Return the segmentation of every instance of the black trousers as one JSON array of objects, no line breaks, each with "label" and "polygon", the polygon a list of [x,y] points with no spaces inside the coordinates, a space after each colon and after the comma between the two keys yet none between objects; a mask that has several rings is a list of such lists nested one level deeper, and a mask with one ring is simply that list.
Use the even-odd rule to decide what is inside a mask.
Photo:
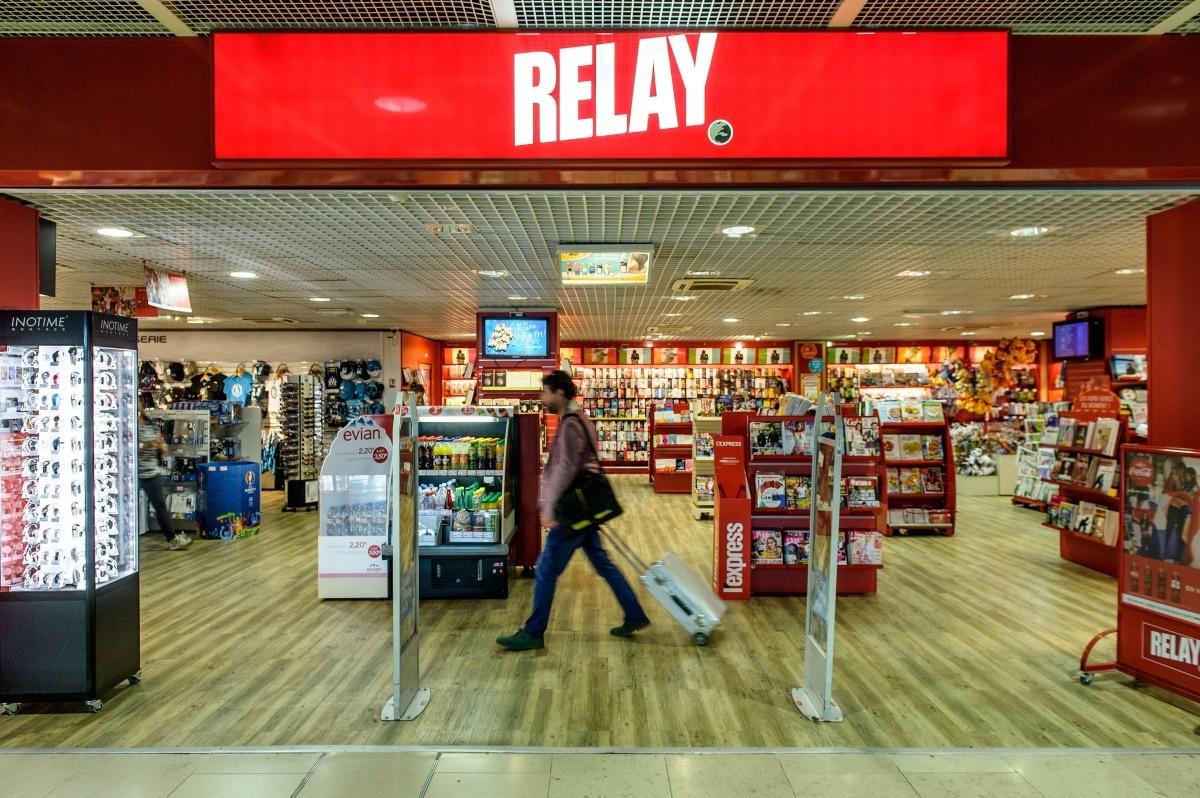
[{"label": "black trousers", "polygon": [[172,541],[176,536],[170,514],[167,509],[165,500],[166,492],[165,478],[162,474],[151,477],[143,477],[139,478],[140,489],[146,493],[149,502],[156,514],[161,528],[165,535],[168,542]]}]

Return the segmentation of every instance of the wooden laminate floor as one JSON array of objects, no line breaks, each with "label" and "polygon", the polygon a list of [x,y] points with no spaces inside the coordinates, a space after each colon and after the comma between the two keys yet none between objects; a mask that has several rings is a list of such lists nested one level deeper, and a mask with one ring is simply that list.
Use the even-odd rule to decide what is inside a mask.
[{"label": "wooden laminate floor", "polygon": [[[732,606],[724,628],[708,648],[697,648],[651,599],[644,599],[655,624],[634,641],[614,640],[607,631],[620,614],[608,590],[580,556],[563,576],[545,651],[516,654],[498,652],[493,639],[518,627],[529,609],[533,583],[518,579],[509,601],[422,602],[422,679],[434,695],[424,715],[414,723],[381,724],[376,718],[390,686],[389,608],[384,601],[319,602],[315,596],[315,514],[279,514],[277,494],[268,494],[264,533],[254,540],[199,543],[186,552],[168,552],[158,538],[143,538],[143,685],[119,690],[96,716],[68,707],[29,706],[17,717],[0,717],[0,745],[7,747],[114,747],[372,744],[669,747],[1144,747],[1197,745],[1195,707],[1175,705],[1118,677],[1102,678],[1086,689],[1074,677],[1079,652],[1090,636],[1115,622],[1114,581],[1058,559],[1056,536],[1039,525],[1037,515],[995,498],[962,498],[958,536],[888,539],[877,596],[840,599],[835,690],[847,718],[843,724],[813,725],[799,717],[787,693],[800,679],[804,601],[767,597]],[[674,549],[706,576],[711,566],[711,523],[691,520],[689,498],[653,496],[643,476],[616,479],[628,514],[615,526],[646,558]]]}]

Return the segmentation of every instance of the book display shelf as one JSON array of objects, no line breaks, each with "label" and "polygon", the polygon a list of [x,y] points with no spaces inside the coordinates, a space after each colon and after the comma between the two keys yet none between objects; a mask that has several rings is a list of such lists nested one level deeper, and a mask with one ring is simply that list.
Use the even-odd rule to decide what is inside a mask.
[{"label": "book display shelf", "polygon": [[474,368],[476,350],[472,347],[444,347],[443,352],[443,361],[441,365],[442,393],[442,403],[447,406],[465,406],[469,392],[477,386]]},{"label": "book display shelf", "polygon": [[1028,415],[1023,419],[1024,437],[1017,450],[1017,481],[1011,501],[1013,505],[1032,509],[1044,513],[1055,490],[1053,485],[1046,482],[1053,468],[1053,449],[1043,446],[1041,442],[1047,426],[1047,418],[1043,416]]},{"label": "book display shelf", "polygon": [[[752,416],[748,423],[748,468],[751,497],[751,594],[800,595],[807,593],[812,491],[812,456],[810,450],[814,417],[810,416]],[[844,418],[846,450],[842,459],[842,505],[839,512],[838,594],[875,594],[877,587],[877,572],[882,566],[882,542],[881,527],[886,511],[882,486],[878,420],[873,417],[850,417]]]},{"label": "book display shelf", "polygon": [[1058,427],[1047,427],[1040,445],[1054,452],[1053,468],[1045,481],[1058,491],[1048,502],[1046,526],[1060,533],[1060,557],[1114,577],[1118,575],[1120,554],[1118,549],[1121,533],[1119,496],[1121,487],[1121,472],[1118,455],[1127,430],[1125,418],[1096,411],[1077,409],[1060,414]]},{"label": "book display shelf", "polygon": [[925,417],[930,420],[881,420],[884,477],[883,486],[884,499],[887,509],[887,522],[884,530],[887,535],[905,534],[911,531],[931,531],[949,536],[954,534],[956,500],[954,454],[947,421],[934,420],[932,406],[927,404]]},{"label": "book display shelf", "polygon": [[650,448],[649,453],[649,478],[656,494],[689,494],[692,490],[693,450],[692,418],[687,402],[674,402],[661,405],[651,405],[649,425]]},{"label": "book display shelf", "polygon": [[693,420],[693,467],[692,490],[693,517],[697,520],[712,517],[715,495],[714,448],[713,436],[721,434],[722,424],[720,416],[696,416]]}]

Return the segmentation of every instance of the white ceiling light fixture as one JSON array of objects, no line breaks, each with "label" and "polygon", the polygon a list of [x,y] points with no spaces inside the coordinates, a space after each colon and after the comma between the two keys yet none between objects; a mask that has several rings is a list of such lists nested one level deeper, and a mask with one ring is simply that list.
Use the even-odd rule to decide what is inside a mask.
[{"label": "white ceiling light fixture", "polygon": [[97,228],[95,232],[100,235],[115,238],[130,238],[135,236],[135,233],[127,229],[114,227]]},{"label": "white ceiling light fixture", "polygon": [[1114,274],[1123,275],[1144,274],[1146,270],[1145,268],[1135,267],[1125,268],[1116,270]]},{"label": "white ceiling light fixture", "polygon": [[717,270],[703,270],[695,271],[690,270],[685,274],[689,277],[717,277],[721,275],[721,271]]},{"label": "white ceiling light fixture", "polygon": [[843,295],[841,299],[854,301],[861,300],[865,299],[865,295],[857,294],[853,294],[849,295]]},{"label": "white ceiling light fixture", "polygon": [[784,328],[792,326],[790,322],[782,322],[774,324],[777,327],[784,327]]},{"label": "white ceiling light fixture", "polygon": [[1042,337],[1047,334],[1043,331],[1033,331],[1029,333],[1031,337]]},{"label": "white ceiling light fixture", "polygon": [[814,316],[823,315],[825,312],[817,310],[818,311],[806,311],[801,314],[804,316]]},{"label": "white ceiling light fixture", "polygon": [[910,322],[898,322],[893,324],[893,326],[898,327],[910,327],[914,324]]},{"label": "white ceiling light fixture", "polygon": [[255,272],[247,271],[233,271],[229,273],[230,277],[238,279],[255,279],[259,276]]},{"label": "white ceiling light fixture", "polygon": [[363,318],[379,318],[379,314],[375,313],[364,313],[360,315]]},{"label": "white ceiling light fixture", "polygon": [[475,271],[476,274],[482,277],[498,278],[508,276],[508,270],[488,269],[480,269]]},{"label": "white ceiling light fixture", "polygon": [[510,295],[506,298],[510,301],[523,301],[528,299],[528,297],[523,295],[517,295],[513,294],[515,295]]},{"label": "white ceiling light fixture", "polygon": [[330,298],[326,297],[310,297],[309,301],[317,303],[321,303],[330,302]]},{"label": "white ceiling light fixture", "polygon": [[974,331],[964,331],[959,334],[962,336],[975,336],[977,333]]},{"label": "white ceiling light fixture", "polygon": [[674,295],[670,297],[674,301],[678,301],[682,302],[691,301],[695,300],[696,297],[688,295]]},{"label": "white ceiling light fixture", "polygon": [[972,311],[958,310],[944,310],[940,312],[940,315],[945,316],[954,316],[967,314]]},{"label": "white ceiling light fixture", "polygon": [[1044,235],[1052,231],[1052,227],[1035,225],[1015,228],[1010,231],[1010,236],[1017,238],[1030,238]]},{"label": "white ceiling light fixture", "polygon": [[1011,300],[1025,300],[1035,298],[1036,296],[1035,294],[1027,293],[1019,294],[1010,295],[1009,298]]},{"label": "white ceiling light fixture", "polygon": [[859,331],[855,334],[859,336],[865,336],[870,335],[873,333],[870,331]]},{"label": "white ceiling light fixture", "polygon": [[723,322],[728,323],[736,323],[740,321],[738,318],[731,317],[723,318]]},{"label": "white ceiling light fixture", "polygon": [[871,319],[868,317],[864,317],[860,316],[858,317],[854,317],[850,319],[852,322],[859,323],[863,323]]},{"label": "white ceiling light fixture", "polygon": [[678,313],[667,313],[663,314],[666,317],[680,317],[684,314]]},{"label": "white ceiling light fixture", "polygon": [[752,225],[742,224],[740,225],[734,225],[722,228],[721,231],[724,235],[730,238],[740,238],[752,234],[756,231],[756,227]]},{"label": "white ceiling light fixture", "polygon": [[195,317],[193,318],[188,318],[185,323],[192,324],[203,324],[207,323],[207,319]]},{"label": "white ceiling light fixture", "polygon": [[905,270],[896,274],[897,277],[903,277],[918,278],[928,276],[931,272],[928,270]]}]

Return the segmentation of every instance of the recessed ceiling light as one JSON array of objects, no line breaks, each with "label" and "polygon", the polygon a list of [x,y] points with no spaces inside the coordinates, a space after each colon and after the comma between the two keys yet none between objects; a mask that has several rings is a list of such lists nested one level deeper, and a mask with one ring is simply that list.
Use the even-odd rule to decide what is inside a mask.
[{"label": "recessed ceiling light", "polygon": [[1121,275],[1125,275],[1140,274],[1145,273],[1146,270],[1143,268],[1138,268],[1125,268],[1116,270],[1114,274]]},{"label": "recessed ceiling light", "polygon": [[940,312],[940,315],[945,316],[949,316],[962,315],[970,312],[968,311],[958,310],[944,310]]},{"label": "recessed ceiling light", "polygon": [[522,301],[527,299],[527,297],[522,295],[510,295],[506,298],[510,301]]},{"label": "recessed ceiling light", "polygon": [[972,336],[976,335],[976,332],[972,331],[964,331],[959,334],[962,336]]},{"label": "recessed ceiling light", "polygon": [[1023,300],[1035,298],[1035,294],[1027,294],[1018,294],[1010,295],[1009,300]]},{"label": "recessed ceiling light", "polygon": [[308,299],[312,302],[322,303],[332,301],[327,297],[311,297]]},{"label": "recessed ceiling light", "polygon": [[755,232],[756,228],[752,225],[746,225],[735,225],[723,228],[721,232],[728,237],[735,238],[739,238]]},{"label": "recessed ceiling light", "polygon": [[684,314],[678,313],[664,313],[666,314],[662,314],[666,317],[679,317],[683,315]]},{"label": "recessed ceiling light", "polygon": [[670,298],[675,301],[692,301],[696,298],[694,296],[684,295],[675,295]]},{"label": "recessed ceiling light", "polygon": [[188,318],[186,323],[191,324],[202,324],[206,323],[206,319],[200,318]]},{"label": "recessed ceiling light", "polygon": [[713,277],[720,276],[721,272],[717,270],[706,270],[692,271],[690,270],[685,274],[690,277]]},{"label": "recessed ceiling light", "polygon": [[373,313],[364,313],[360,315],[363,318],[379,318],[379,314]]},{"label": "recessed ceiling light", "polygon": [[856,323],[863,323],[871,319],[868,317],[863,317],[854,317],[850,319],[852,321]]},{"label": "recessed ceiling light", "polygon": [[910,322],[900,322],[892,324],[893,326],[900,327],[909,327],[914,325]]},{"label": "recessed ceiling light", "polygon": [[135,235],[132,231],[123,228],[107,227],[96,229],[97,234],[109,237],[118,238],[129,238]]},{"label": "recessed ceiling light", "polygon": [[739,322],[739,318],[729,317],[722,320],[726,323],[735,323]]},{"label": "recessed ceiling light", "polygon": [[865,298],[865,295],[857,294],[850,295],[843,295],[841,299],[850,300],[861,300]]},{"label": "recessed ceiling light", "polygon": [[788,327],[792,326],[791,323],[786,322],[782,322],[780,323],[776,323],[775,326],[778,327]]},{"label": "recessed ceiling light", "polygon": [[1050,232],[1052,228],[1045,226],[1027,226],[1014,229],[1009,232],[1011,236],[1020,238],[1029,237],[1035,237],[1043,235]]},{"label": "recessed ceiling light", "polygon": [[259,276],[256,273],[248,271],[231,271],[228,276],[239,279],[255,279]]},{"label": "recessed ceiling light", "polygon": [[858,331],[856,334],[860,336],[869,335],[873,334],[872,333],[871,331]]},{"label": "recessed ceiling light", "polygon": [[476,274],[480,276],[497,278],[507,276],[508,272],[505,270],[482,269],[476,270]]},{"label": "recessed ceiling light", "polygon": [[915,277],[913,278],[928,276],[931,272],[927,270],[906,270],[897,274],[898,277]]},{"label": "recessed ceiling light", "polygon": [[1031,337],[1042,337],[1047,334],[1043,331],[1032,331],[1030,334]]}]

